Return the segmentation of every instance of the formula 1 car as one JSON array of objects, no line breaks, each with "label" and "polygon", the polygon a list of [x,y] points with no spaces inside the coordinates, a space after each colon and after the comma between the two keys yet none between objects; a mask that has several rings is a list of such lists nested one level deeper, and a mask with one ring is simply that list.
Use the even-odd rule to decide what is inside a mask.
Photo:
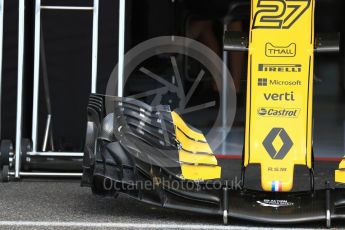
[{"label": "formula 1 car", "polygon": [[[143,202],[169,208],[222,216],[225,225],[230,217],[272,224],[281,224],[323,221],[330,227],[332,219],[345,219],[345,190],[333,187],[334,182],[345,184],[345,160],[340,162],[339,169],[335,171],[335,181],[325,181],[325,187],[315,188],[314,162],[312,138],[313,74],[314,52],[331,52],[339,50],[338,35],[314,37],[314,12],[315,0],[252,0],[251,23],[249,36],[239,33],[225,33],[224,45],[226,50],[248,51],[248,65],[245,140],[242,160],[235,163],[216,157],[202,132],[185,123],[178,113],[170,110],[169,106],[150,106],[134,99],[91,94],[88,109],[88,118],[83,169],[82,185],[91,187],[95,194],[113,196],[122,193]],[[233,185],[233,171],[241,172],[239,187]],[[302,191],[295,189],[297,181],[308,186]],[[254,181],[258,186],[248,186]],[[306,177],[300,172],[309,172]]]}]

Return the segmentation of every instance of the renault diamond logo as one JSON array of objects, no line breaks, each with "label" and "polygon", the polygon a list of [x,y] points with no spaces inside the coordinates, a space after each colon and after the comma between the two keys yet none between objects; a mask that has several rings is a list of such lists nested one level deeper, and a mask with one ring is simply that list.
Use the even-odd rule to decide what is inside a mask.
[{"label": "renault diamond logo", "polygon": [[293,143],[291,139],[287,133],[284,128],[273,128],[269,133],[263,142],[263,145],[271,157],[273,159],[280,160],[284,159],[287,154],[290,150],[293,145]]}]

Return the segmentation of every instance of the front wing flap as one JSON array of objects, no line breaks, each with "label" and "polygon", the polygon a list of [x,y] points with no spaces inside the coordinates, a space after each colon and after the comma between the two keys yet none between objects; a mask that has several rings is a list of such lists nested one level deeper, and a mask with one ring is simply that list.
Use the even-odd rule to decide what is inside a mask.
[{"label": "front wing flap", "polygon": [[[331,220],[345,218],[345,191],[341,189],[329,189],[305,192],[281,193],[264,192],[248,190],[232,187],[227,179],[219,178],[218,174],[210,179],[200,178],[206,170],[202,168],[196,179],[182,177],[181,165],[187,162],[187,165],[207,167],[222,170],[212,152],[204,144],[203,154],[199,153],[193,158],[189,155],[183,156],[177,151],[182,149],[177,136],[182,135],[189,137],[188,141],[192,140],[202,144],[207,143],[201,132],[187,125],[177,114],[173,114],[166,108],[160,111],[167,125],[163,128],[159,123],[154,123],[156,110],[140,109],[148,105],[135,101],[127,104],[127,101],[119,98],[111,98],[115,104],[120,102],[121,106],[115,106],[115,112],[107,113],[104,107],[107,97],[99,95],[91,95],[88,111],[88,128],[85,149],[82,185],[91,187],[94,193],[107,196],[115,196],[119,194],[125,194],[140,201],[162,207],[222,216],[226,218],[236,218],[273,224],[300,223],[314,221],[326,221],[329,227]],[[129,127],[124,128],[121,119],[129,119],[130,123],[137,128],[141,121],[141,130],[134,133]],[[162,128],[168,133],[169,141],[154,131]],[[182,133],[178,134],[174,128],[177,123]],[[140,135],[140,131],[153,135],[147,137]],[[145,119],[140,119],[140,113],[146,114]],[[189,149],[191,154],[198,151]],[[116,116],[119,114],[126,114],[123,116]],[[189,146],[183,146],[188,150]],[[168,117],[169,113],[174,115]],[[164,147],[160,141],[164,142]],[[200,170],[196,168],[192,170]]]}]

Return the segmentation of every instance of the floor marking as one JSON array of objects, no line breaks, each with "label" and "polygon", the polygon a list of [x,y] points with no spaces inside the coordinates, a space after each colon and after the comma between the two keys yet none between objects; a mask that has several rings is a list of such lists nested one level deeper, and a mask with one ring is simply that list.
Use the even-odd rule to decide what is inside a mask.
[{"label": "floor marking", "polygon": [[205,229],[224,230],[235,229],[241,230],[256,229],[277,229],[279,228],[247,227],[233,226],[229,225],[229,226],[197,224],[178,224],[172,223],[162,224],[156,223],[158,224],[122,223],[100,222],[57,222],[51,221],[53,222],[37,221],[0,221],[0,226],[6,226],[29,227],[71,227],[94,228],[117,228],[140,229],[196,229],[200,230]]}]

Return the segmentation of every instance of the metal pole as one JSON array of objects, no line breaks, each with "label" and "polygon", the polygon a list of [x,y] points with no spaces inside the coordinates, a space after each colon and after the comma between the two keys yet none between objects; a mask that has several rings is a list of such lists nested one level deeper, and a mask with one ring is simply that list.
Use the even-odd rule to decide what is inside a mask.
[{"label": "metal pole", "polygon": [[[228,117],[227,110],[226,105],[227,107],[227,96],[226,98],[227,92],[227,80],[228,82],[227,75],[227,70],[228,56],[228,52],[224,50],[223,53],[223,57],[222,76],[222,107],[222,131],[221,129],[223,141],[221,149],[222,153],[222,154],[226,154],[226,139],[227,133],[226,135],[227,121]],[[227,25],[228,24],[224,23],[223,33],[224,35],[227,30]]]},{"label": "metal pole", "polygon": [[28,157],[29,156],[42,157],[83,157],[84,153],[80,152],[27,152]]},{"label": "metal pole", "polygon": [[46,125],[44,137],[42,149],[43,152],[45,152],[47,148],[48,138],[49,140],[49,135],[51,127],[51,114],[48,114],[47,116]]},{"label": "metal pole", "polygon": [[123,83],[124,63],[124,56],[125,36],[125,0],[119,0],[119,40],[118,59],[118,89],[117,95],[120,97],[124,96],[123,95],[123,87],[124,87]]},{"label": "metal pole", "polygon": [[1,121],[2,103],[2,66],[3,48],[3,27],[4,21],[3,23],[4,17],[4,0],[0,0],[0,140],[1,138]]},{"label": "metal pole", "polygon": [[[20,175],[24,177],[81,177],[82,175],[82,173],[64,173],[40,172],[21,172]],[[8,174],[12,176],[13,174],[12,172],[8,172],[10,173]]]},{"label": "metal pole", "polygon": [[98,54],[98,29],[99,9],[99,0],[94,0],[93,11],[93,22],[92,41],[92,76],[91,93],[96,93],[97,91],[97,74]]},{"label": "metal pole", "polygon": [[41,0],[36,0],[35,5],[35,22],[34,43],[34,73],[33,94],[33,101],[32,122],[32,148],[35,153],[37,150],[37,141],[38,121],[38,111],[39,89],[39,79],[40,57],[40,33],[41,27],[40,29],[41,23],[40,24],[41,14]]},{"label": "metal pole", "polygon": [[20,178],[21,158],[21,150],[22,128],[22,109],[23,103],[22,105],[23,91],[23,84],[24,52],[24,32],[25,26],[24,28],[25,16],[25,0],[19,0],[19,11],[18,34],[18,68],[17,99],[17,106],[16,129],[16,141],[15,146],[16,144],[15,153],[15,178]]},{"label": "metal pole", "polygon": [[[52,126],[51,117],[52,111],[51,107],[50,92],[48,77],[48,73],[47,66],[45,48],[43,32],[41,26],[40,33],[40,58],[42,69],[43,80],[44,90],[46,102],[47,111],[46,130],[48,130],[48,136],[44,137],[43,145],[42,147],[43,151],[46,151],[48,139],[50,140],[51,149],[50,150],[54,151],[53,133]],[[48,123],[49,120],[49,125]]]},{"label": "metal pole", "polygon": [[92,11],[93,9],[93,7],[87,7],[71,6],[41,6],[40,8],[43,10],[71,10],[76,11],[74,10],[87,11]]}]

